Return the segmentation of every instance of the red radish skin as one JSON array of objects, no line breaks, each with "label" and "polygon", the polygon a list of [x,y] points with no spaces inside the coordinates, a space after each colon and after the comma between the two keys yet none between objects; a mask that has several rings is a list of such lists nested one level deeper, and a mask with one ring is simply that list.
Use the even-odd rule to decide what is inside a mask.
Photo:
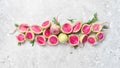
[{"label": "red radish skin", "polygon": [[30,25],[30,29],[33,33],[37,34],[40,34],[42,31],[41,27],[38,25],[32,25],[31,27]]},{"label": "red radish skin", "polygon": [[91,30],[90,28],[91,26],[87,24],[84,24],[82,27],[81,32],[84,34],[90,34]]},{"label": "red radish skin", "polygon": [[69,23],[65,23],[62,25],[62,29],[61,27],[62,32],[66,34],[70,34],[72,32],[73,28],[71,24]]},{"label": "red radish skin", "polygon": [[58,25],[54,24],[50,27],[50,32],[51,34],[55,34],[56,35],[60,33],[60,27]]},{"label": "red radish skin", "polygon": [[87,38],[88,36],[84,34],[80,36],[80,41],[83,45],[87,40]]},{"label": "red radish skin", "polygon": [[25,38],[31,41],[34,39],[34,33],[31,31],[27,31],[25,35],[27,37]]},{"label": "red radish skin", "polygon": [[51,26],[51,22],[47,20],[48,21],[43,22],[42,24],[42,28],[49,28]]},{"label": "red radish skin", "polygon": [[96,41],[96,38],[93,36],[88,36],[88,42],[93,45],[95,45]]},{"label": "red radish skin", "polygon": [[20,43],[25,41],[25,35],[23,34],[18,34],[16,37],[18,42],[20,42]]},{"label": "red radish skin", "polygon": [[47,38],[51,35],[50,30],[49,28],[45,29],[43,32],[43,36]]},{"label": "red radish skin", "polygon": [[18,29],[20,32],[24,32],[28,31],[29,28],[28,24],[21,24],[18,26]]},{"label": "red radish skin", "polygon": [[39,35],[37,36],[36,37],[36,42],[40,45],[45,45],[46,44],[46,40],[44,36],[40,35]]},{"label": "red radish skin", "polygon": [[75,22],[73,26],[73,33],[75,33],[79,31],[81,27],[82,23],[81,25],[81,22]]},{"label": "red radish skin", "polygon": [[98,41],[99,39],[99,41],[104,39],[104,33],[103,32],[98,32],[96,35]]},{"label": "red radish skin", "polygon": [[58,43],[58,39],[56,35],[52,35],[50,36],[49,36],[48,40],[48,44],[51,45],[57,45]]},{"label": "red radish skin", "polygon": [[69,44],[72,44],[70,45],[75,46],[79,44],[79,39],[78,35],[74,34],[71,34],[68,39],[69,39],[68,42],[69,40]]}]

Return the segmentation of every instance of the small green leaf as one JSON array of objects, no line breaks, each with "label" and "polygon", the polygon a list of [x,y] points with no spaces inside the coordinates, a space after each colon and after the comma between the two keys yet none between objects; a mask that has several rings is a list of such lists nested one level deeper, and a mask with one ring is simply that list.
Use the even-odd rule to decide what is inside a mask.
[{"label": "small green leaf", "polygon": [[15,23],[15,27],[18,27],[20,25],[16,24]]},{"label": "small green leaf", "polygon": [[90,24],[96,22],[98,20],[97,15],[97,13],[95,13],[93,18],[91,20],[87,20],[89,21],[85,23]]},{"label": "small green leaf", "polygon": [[89,20],[86,22],[87,24],[91,23],[91,20]]},{"label": "small green leaf", "polygon": [[33,42],[34,41],[30,41],[31,45]]},{"label": "small green leaf", "polygon": [[21,46],[22,43],[18,42],[18,46]]},{"label": "small green leaf", "polygon": [[101,27],[104,29],[108,29],[108,26],[103,25],[105,26]]},{"label": "small green leaf", "polygon": [[74,19],[66,19],[72,23],[74,23]]},{"label": "small green leaf", "polygon": [[53,23],[60,26],[60,24],[55,17],[54,17],[52,21],[53,22],[55,22]]},{"label": "small green leaf", "polygon": [[32,45],[33,47],[34,45],[35,40],[34,40],[30,42]]},{"label": "small green leaf", "polygon": [[24,36],[26,32],[23,32]]},{"label": "small green leaf", "polygon": [[77,49],[78,47],[78,45],[76,45],[75,44],[74,49]]}]

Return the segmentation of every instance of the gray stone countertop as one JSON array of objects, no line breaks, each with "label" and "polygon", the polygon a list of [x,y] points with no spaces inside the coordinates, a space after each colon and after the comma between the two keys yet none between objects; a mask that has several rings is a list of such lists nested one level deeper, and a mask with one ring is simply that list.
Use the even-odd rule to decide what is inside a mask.
[{"label": "gray stone countertop", "polygon": [[[0,68],[120,68],[120,18],[120,0],[0,0]],[[48,46],[44,47],[40,47],[37,43],[33,48],[30,43],[26,43],[22,46],[17,46],[15,35],[9,35],[9,33],[15,29],[14,24],[16,23],[21,24],[19,23],[24,22],[30,24],[40,24],[44,21],[50,19],[50,20],[55,16],[59,15],[59,20],[61,24],[65,22],[67,18],[71,18],[78,19],[85,21],[86,21],[92,17],[93,13],[94,13],[97,12],[98,14],[99,21],[106,22],[110,22],[110,28],[106,35],[105,40],[94,47],[87,43],[86,44],[84,48],[79,48],[75,49],[69,46],[70,45],[60,44],[55,47]]]}]

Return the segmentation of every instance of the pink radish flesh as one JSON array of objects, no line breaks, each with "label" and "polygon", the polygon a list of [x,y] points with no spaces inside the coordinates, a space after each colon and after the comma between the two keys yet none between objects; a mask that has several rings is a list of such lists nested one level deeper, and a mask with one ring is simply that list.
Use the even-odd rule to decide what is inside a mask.
[{"label": "pink radish flesh", "polygon": [[46,29],[44,33],[46,37],[49,37],[50,35],[50,29]]},{"label": "pink radish flesh", "polygon": [[84,34],[89,34],[90,28],[90,26],[86,25],[84,26],[83,26],[82,30]]},{"label": "pink radish flesh", "polygon": [[53,37],[50,37],[49,41],[51,44],[55,44],[59,41],[58,40],[56,37],[52,36]]},{"label": "pink radish flesh", "polygon": [[78,40],[79,40],[77,36],[73,35],[74,36],[70,36],[69,41],[71,44],[78,44]]},{"label": "pink radish flesh", "polygon": [[82,43],[85,43],[87,40],[87,36],[84,36],[83,41],[82,39]]},{"label": "pink radish flesh", "polygon": [[71,32],[72,28],[72,26],[68,23],[67,23],[63,25],[62,30],[66,33],[67,33]]},{"label": "pink radish flesh", "polygon": [[42,36],[38,36],[36,40],[39,44],[44,44],[45,42],[45,40]]},{"label": "pink radish flesh", "polygon": [[103,39],[104,36],[103,33],[99,33],[98,36],[99,41],[100,40]]},{"label": "pink radish flesh", "polygon": [[27,31],[28,29],[28,25],[24,24],[22,24],[19,26],[19,30],[23,31]]},{"label": "pink radish flesh", "polygon": [[98,31],[100,28],[100,24],[94,24],[93,26],[93,30],[96,31]]},{"label": "pink radish flesh", "polygon": [[33,37],[32,33],[30,32],[29,31],[26,35],[27,40],[28,39],[32,39]]},{"label": "pink radish flesh", "polygon": [[38,33],[41,32],[41,28],[37,25],[33,25],[32,27],[31,25],[31,28],[33,31]]},{"label": "pink radish flesh", "polygon": [[23,34],[18,34],[20,35],[16,36],[19,42],[20,41],[24,41],[24,39],[25,39]]},{"label": "pink radish flesh", "polygon": [[81,24],[80,22],[76,22],[74,26],[73,27],[73,32],[76,32],[80,30]]},{"label": "pink radish flesh", "polygon": [[46,21],[42,23],[42,25],[43,27],[48,25],[49,23],[49,21]]},{"label": "pink radish flesh", "polygon": [[93,37],[89,37],[88,40],[89,43],[94,44],[95,43],[95,39]]}]

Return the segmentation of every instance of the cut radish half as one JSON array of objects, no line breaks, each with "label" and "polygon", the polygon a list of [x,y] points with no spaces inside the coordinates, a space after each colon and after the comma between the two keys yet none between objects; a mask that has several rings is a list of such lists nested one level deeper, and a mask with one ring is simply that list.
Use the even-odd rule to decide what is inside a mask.
[{"label": "cut radish half", "polygon": [[73,32],[75,33],[79,31],[82,25],[80,22],[75,22],[73,26]]},{"label": "cut radish half", "polygon": [[72,32],[73,28],[71,24],[69,23],[64,23],[62,26],[61,30],[63,31],[61,32],[68,34]]},{"label": "cut radish half", "polygon": [[102,32],[98,32],[96,35],[97,39],[99,40],[103,40],[104,38],[104,33]]},{"label": "cut radish half", "polygon": [[42,28],[49,28],[51,24],[51,22],[50,21],[46,21],[42,23]]},{"label": "cut radish half", "polygon": [[93,23],[91,27],[91,30],[94,32],[100,32],[102,28],[102,25],[99,23]]},{"label": "cut radish half", "polygon": [[96,43],[96,39],[95,36],[88,36],[88,42],[93,45]]},{"label": "cut radish half", "polygon": [[24,32],[28,31],[29,28],[28,24],[21,24],[18,26],[18,29],[20,32]]},{"label": "cut radish half", "polygon": [[70,42],[68,43],[74,46],[75,46],[79,44],[79,39],[78,35],[75,34],[71,34],[69,37],[68,41]]},{"label": "cut radish half", "polygon": [[37,36],[36,37],[36,42],[40,45],[45,45],[46,44],[46,40],[44,36],[40,35],[39,35]]},{"label": "cut radish half", "polygon": [[90,27],[92,27],[90,25],[86,24],[85,23],[82,27],[81,32],[84,34],[89,34],[91,31]]},{"label": "cut radish half", "polygon": [[25,35],[23,34],[18,34],[16,37],[18,42],[24,42],[25,40]]},{"label": "cut radish half", "polygon": [[56,35],[52,35],[50,36],[49,36],[48,40],[48,44],[53,45],[57,45],[58,43],[58,39]]},{"label": "cut radish half", "polygon": [[47,30],[46,28],[43,32],[43,37],[44,35],[47,39],[51,34],[50,31],[51,30],[47,28]]},{"label": "cut radish half", "polygon": [[85,34],[81,34],[80,37],[80,41],[83,45],[87,40],[87,37],[89,37]]},{"label": "cut radish half", "polygon": [[38,25],[32,25],[30,28],[30,30],[34,32],[36,34],[40,34],[42,31],[41,27]]},{"label": "cut radish half", "polygon": [[30,31],[27,31],[25,35],[27,37],[25,38],[31,41],[34,39],[34,33]]}]

